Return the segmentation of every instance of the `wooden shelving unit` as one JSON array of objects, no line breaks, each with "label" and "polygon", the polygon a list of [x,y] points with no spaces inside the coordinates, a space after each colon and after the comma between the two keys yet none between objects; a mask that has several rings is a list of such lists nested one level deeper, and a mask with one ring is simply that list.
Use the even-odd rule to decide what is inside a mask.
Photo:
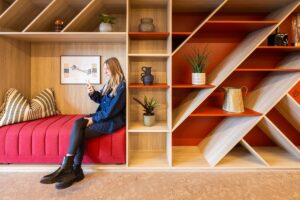
[{"label": "wooden shelving unit", "polygon": [[[192,1],[188,2],[181,0],[116,0],[112,1],[92,0],[43,0],[39,1],[15,0],[0,0],[0,49],[0,58],[7,72],[12,69],[12,73],[0,80],[0,89],[4,90],[10,83],[29,96],[33,96],[43,88],[52,86],[57,94],[57,103],[65,114],[94,112],[95,106],[78,94],[85,93],[85,88],[78,85],[60,86],[59,81],[59,59],[61,55],[101,55],[101,62],[112,56],[116,56],[121,62],[127,81],[127,124],[126,128],[127,160],[125,168],[148,169],[185,169],[300,168],[300,105],[299,101],[300,59],[300,47],[288,46],[283,47],[267,46],[266,38],[281,24],[280,31],[290,33],[291,17],[300,8],[300,1],[279,0],[262,2],[258,0],[249,1],[211,0]],[[203,49],[206,45],[211,57],[206,72],[206,85],[191,85],[191,70],[184,56],[189,53],[194,46]],[[225,86],[248,87],[250,91],[244,96],[245,113],[230,113],[222,110],[224,92],[220,90]],[[133,96],[143,101],[144,96],[157,98],[160,106],[155,110],[156,122],[151,128],[143,125],[143,108],[133,100]],[[117,17],[112,32],[99,32],[99,24],[98,17],[100,13],[107,13]],[[139,32],[140,19],[144,17],[153,17],[155,28],[154,32]],[[142,66],[151,67],[154,78],[154,85],[144,85],[141,80]],[[61,32],[53,32],[53,24],[56,18],[64,19],[65,27]],[[19,70],[22,65],[20,78],[14,76]],[[291,91],[296,91],[298,97],[292,96]],[[66,97],[71,102],[65,102]]]}]

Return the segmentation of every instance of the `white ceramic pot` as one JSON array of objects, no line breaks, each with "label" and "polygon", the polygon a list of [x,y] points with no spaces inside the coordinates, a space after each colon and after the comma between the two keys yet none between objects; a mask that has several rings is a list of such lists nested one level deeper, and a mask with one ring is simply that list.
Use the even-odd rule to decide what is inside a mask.
[{"label": "white ceramic pot", "polygon": [[102,23],[104,22],[100,23],[99,27],[99,31],[102,32],[111,32],[112,30],[112,24],[108,23]]},{"label": "white ceramic pot", "polygon": [[195,85],[204,85],[206,82],[206,74],[204,73],[192,73],[192,84]]},{"label": "white ceramic pot", "polygon": [[144,126],[146,126],[150,127],[154,125],[155,123],[155,115],[147,116],[149,115],[144,115]]}]

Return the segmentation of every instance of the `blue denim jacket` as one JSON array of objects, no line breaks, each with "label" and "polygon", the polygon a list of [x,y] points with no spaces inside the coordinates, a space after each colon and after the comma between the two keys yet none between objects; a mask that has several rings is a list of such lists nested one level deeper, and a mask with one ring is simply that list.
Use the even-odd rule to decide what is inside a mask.
[{"label": "blue denim jacket", "polygon": [[89,115],[92,119],[94,123],[88,128],[90,128],[98,132],[111,133],[115,131],[120,128],[124,127],[126,123],[126,85],[125,81],[122,81],[117,88],[116,92],[116,96],[110,96],[110,91],[105,95],[101,94],[104,88],[104,86],[100,91],[96,91],[89,95],[92,100],[97,103],[100,104],[97,109],[95,113]]}]

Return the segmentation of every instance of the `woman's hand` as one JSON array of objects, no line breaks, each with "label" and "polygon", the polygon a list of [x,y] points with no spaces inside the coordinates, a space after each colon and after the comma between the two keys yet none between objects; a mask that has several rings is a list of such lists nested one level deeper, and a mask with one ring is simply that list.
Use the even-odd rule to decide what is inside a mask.
[{"label": "woman's hand", "polygon": [[93,121],[91,117],[85,117],[83,118],[88,120],[88,122],[86,126],[87,127],[91,126],[93,123]]},{"label": "woman's hand", "polygon": [[88,93],[90,94],[94,93],[95,90],[93,86],[89,83],[88,82],[87,89]]}]

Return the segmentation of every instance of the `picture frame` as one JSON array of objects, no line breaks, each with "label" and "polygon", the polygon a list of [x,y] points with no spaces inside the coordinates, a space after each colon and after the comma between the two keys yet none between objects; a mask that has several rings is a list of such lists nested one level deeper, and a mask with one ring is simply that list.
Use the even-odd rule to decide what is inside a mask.
[{"label": "picture frame", "polygon": [[60,58],[60,84],[65,85],[83,85],[88,83],[95,84],[100,84],[101,82],[101,56],[99,55],[61,55]]}]

